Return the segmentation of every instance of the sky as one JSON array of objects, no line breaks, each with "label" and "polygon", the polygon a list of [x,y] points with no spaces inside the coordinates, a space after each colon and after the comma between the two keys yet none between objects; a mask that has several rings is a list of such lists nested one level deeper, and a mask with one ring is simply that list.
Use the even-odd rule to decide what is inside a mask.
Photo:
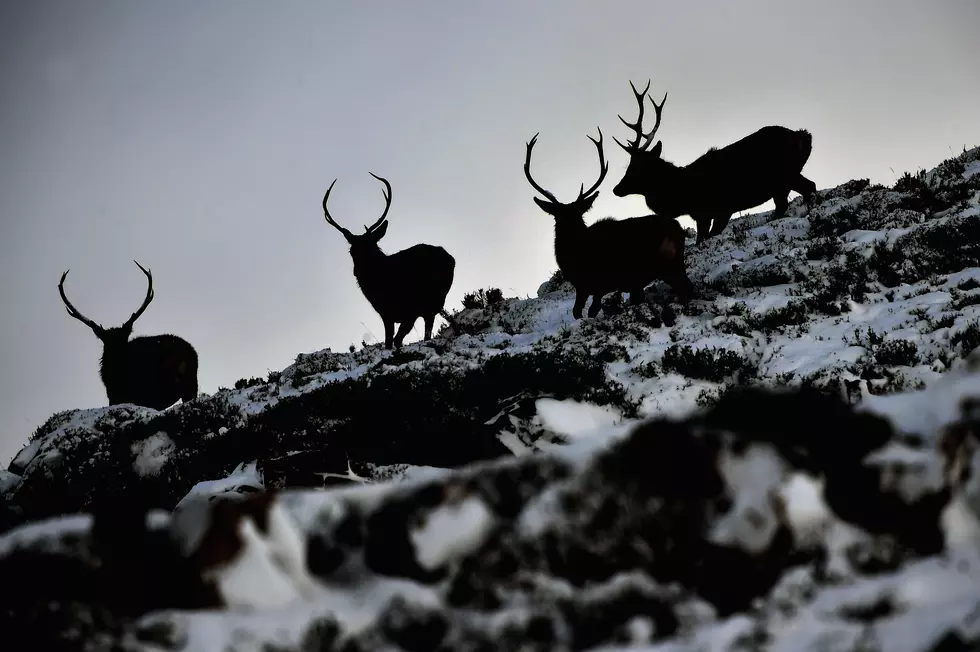
[{"label": "sky", "polygon": [[[380,244],[388,254],[420,242],[444,246],[458,261],[446,308],[457,309],[465,292],[497,286],[508,296],[531,296],[554,269],[553,220],[536,206],[522,170],[526,141],[540,131],[532,165],[536,180],[564,200],[595,180],[599,164],[586,135],[602,127],[610,169],[589,219],[647,214],[641,197],[617,198],[610,191],[625,170],[628,156],[611,141],[630,137],[617,117],[636,118],[630,79],[659,99],[670,91],[659,134],[666,159],[682,164],[770,123],[811,130],[815,144],[804,173],[823,189],[857,177],[888,184],[904,171],[929,167],[980,142],[979,4],[975,0],[667,1],[633,0],[433,0],[263,1],[39,0],[0,3],[0,293],[0,466],[6,463],[53,412],[108,404],[97,370],[102,345],[89,329],[67,315],[56,290],[60,274],[70,268],[65,292],[80,311],[105,326],[121,324],[141,303],[146,283],[133,258],[154,272],[155,299],[135,326],[135,334],[176,333],[198,350],[200,390],[209,393],[290,365],[296,354],[383,340],[383,325],[355,284],[346,241],[323,220],[320,199],[332,179],[331,215],[356,233],[383,211],[382,186],[368,172],[388,178],[394,190],[388,232]],[[421,319],[408,341],[421,336]]]}]

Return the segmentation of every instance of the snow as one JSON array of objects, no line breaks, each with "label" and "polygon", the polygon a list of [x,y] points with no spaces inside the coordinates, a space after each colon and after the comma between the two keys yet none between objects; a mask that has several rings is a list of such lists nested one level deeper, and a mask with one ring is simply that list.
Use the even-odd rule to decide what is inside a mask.
[{"label": "snow", "polygon": [[[437,606],[438,600],[433,591],[408,581],[397,579],[382,578],[368,580],[356,585],[324,588],[319,591],[316,601],[299,602],[285,607],[258,610],[242,609],[224,612],[186,612],[177,616],[182,628],[187,634],[187,644],[180,649],[184,652],[210,652],[214,650],[235,650],[239,652],[266,652],[269,643],[295,646],[314,619],[330,616],[343,623],[344,631],[353,635],[375,621],[383,607],[399,597],[415,604]],[[145,627],[155,620],[172,621],[172,614],[163,613],[146,616],[141,624]]]},{"label": "snow", "polygon": [[1,495],[14,488],[21,482],[21,476],[4,469],[0,469],[0,495]]},{"label": "snow", "polygon": [[228,607],[234,609],[243,607],[265,609],[287,606],[300,599],[301,595],[285,573],[273,563],[270,547],[259,534],[253,521],[247,518],[242,521],[239,531],[245,543],[245,547],[240,556],[226,566],[216,571],[205,571],[204,577],[215,582]]},{"label": "snow", "polygon": [[[977,394],[980,389],[980,377],[969,373],[950,372],[936,380],[933,387],[940,390],[931,392],[919,391],[899,396],[892,395],[870,396],[860,404],[858,409],[887,417],[906,433],[927,433],[936,432],[941,424],[948,422],[953,414],[957,413],[963,399]],[[976,359],[976,364],[980,364],[980,359]]]},{"label": "snow", "polygon": [[268,515],[268,534],[263,536],[252,518],[247,516],[241,519],[238,526],[238,533],[243,543],[243,549],[231,562],[205,571],[203,578],[214,581],[225,603],[231,608],[264,609],[285,607],[301,600],[316,598],[317,583],[306,568],[306,538],[278,501],[274,501]]},{"label": "snow", "polygon": [[805,547],[815,544],[819,538],[830,525],[833,519],[832,513],[822,497],[824,486],[823,481],[800,472],[794,472],[789,474],[776,492],[782,502],[786,523],[791,529],[798,544]]},{"label": "snow", "polygon": [[782,459],[770,445],[751,445],[740,456],[724,450],[719,466],[723,479],[735,495],[735,503],[732,509],[716,523],[708,536],[708,540],[720,545],[740,548],[752,553],[758,553],[767,548],[776,532],[779,520],[773,501],[780,480],[788,469]]},{"label": "snow", "polygon": [[469,496],[461,499],[458,503],[445,505],[428,514],[424,523],[410,534],[416,550],[416,556],[420,564],[428,570],[434,570],[455,559],[459,559],[479,549],[492,529],[494,517],[484,502],[479,497]]},{"label": "snow", "polygon": [[610,427],[622,423],[623,417],[619,410],[606,406],[601,406],[590,403],[568,400],[560,401],[553,399],[543,398],[536,401],[537,412],[543,424],[547,428],[571,438],[594,435],[600,430],[605,430]]},{"label": "snow", "polygon": [[244,491],[252,490],[256,491],[261,490],[264,486],[257,470],[257,461],[239,464],[226,478],[197,482],[175,507],[176,509],[182,506],[186,501],[202,499],[230,492],[242,493]]},{"label": "snow", "polygon": [[[902,198],[896,191],[827,189],[810,212],[796,199],[782,220],[765,212],[734,219],[725,233],[687,251],[689,275],[703,294],[670,325],[652,326],[646,316],[574,320],[570,314],[575,295],[567,285],[542,284],[537,297],[507,300],[498,308],[459,311],[454,319],[474,332],[389,352],[375,346],[342,353],[326,350],[302,354],[276,377],[241,389],[223,389],[207,399],[222,403],[230,416],[205,436],[220,440],[280,403],[350,379],[372,379],[402,370],[474,370],[496,356],[584,348],[590,355],[616,344],[626,353],[606,362],[606,372],[638,405],[636,418],[627,417],[620,406],[548,396],[520,396],[485,415],[476,415],[517,458],[544,454],[580,473],[646,417],[686,418],[743,379],[708,380],[692,369],[668,368],[664,360],[671,346],[698,352],[728,351],[758,371],[752,382],[772,387],[824,384],[854,402],[856,411],[884,417],[896,430],[925,444],[895,439],[864,457],[864,466],[881,469],[879,489],[910,503],[945,486],[950,475],[937,449],[967,399],[980,397],[980,354],[953,342],[979,322],[980,304],[966,305],[980,290],[961,288],[980,280],[980,266],[910,277],[890,287],[872,281],[863,296],[843,296],[839,314],[807,306],[802,320],[784,316],[816,295],[810,281],[825,279],[851,255],[866,261],[882,246],[895,246],[918,233],[980,218],[980,148],[961,155],[962,174],[932,170],[924,179],[936,191],[960,177],[974,184],[967,199],[924,216],[904,208],[863,214],[867,206]],[[785,525],[799,551],[826,547],[828,581],[817,582],[809,567],[790,569],[752,611],[719,619],[706,603],[686,602],[690,622],[668,641],[648,643],[657,628],[652,615],[635,616],[624,625],[634,648],[659,652],[745,650],[745,640],[764,633],[768,650],[874,649],[923,652],[952,629],[980,638],[980,452],[971,449],[960,462],[973,471],[941,513],[946,551],[878,573],[858,574],[853,570],[851,547],[868,539],[868,533],[838,518],[822,496],[827,479],[792,467],[774,446],[758,442],[739,450],[722,445],[716,465],[733,505],[710,522],[708,541],[762,556]],[[160,619],[178,623],[187,638],[186,650],[259,650],[270,643],[296,647],[313,619],[334,616],[347,636],[372,626],[396,597],[437,610],[445,608],[442,586],[364,572],[362,559],[349,561],[355,581],[315,579],[307,569],[306,535],[325,524],[370,514],[388,500],[443,482],[452,489],[435,505],[414,514],[407,537],[421,569],[437,572],[474,556],[500,531],[527,541],[570,527],[562,507],[571,479],[552,480],[509,520],[496,512],[483,495],[448,478],[473,478],[515,462],[511,459],[475,464],[459,472],[428,466],[351,465],[345,471],[310,474],[351,484],[329,490],[289,491],[275,501],[266,535],[247,517],[238,523],[245,551],[232,562],[210,571],[230,610],[147,614],[143,626]],[[70,446],[111,436],[124,426],[147,423],[161,412],[133,406],[113,406],[57,414],[0,474],[0,495],[15,494],[38,476],[59,474]],[[263,490],[267,485],[254,450],[228,460],[216,476],[183,479],[190,488],[166,520],[188,552],[202,540],[210,499]],[[77,515],[30,523],[0,535],[0,559],[19,549],[62,550],[91,527],[91,516]],[[159,480],[187,447],[181,433],[149,430],[128,447],[134,473]],[[828,238],[837,249],[825,257],[809,260],[813,224],[843,212],[862,216]],[[473,622],[527,620],[529,606],[518,604],[487,615],[466,614]],[[889,345],[905,341],[915,345],[910,359],[882,357]],[[877,605],[889,607],[871,625],[853,614]],[[538,578],[556,593],[584,592],[556,579]],[[856,396],[846,393],[843,382],[860,380]],[[316,434],[328,441],[330,423],[326,418]],[[178,416],[191,407],[177,403],[167,411]],[[307,452],[290,448],[275,453],[285,457]],[[594,650],[627,649],[609,643]]]},{"label": "snow", "polygon": [[10,465],[10,470],[25,476],[38,467],[56,465],[61,456],[60,447],[79,430],[92,430],[100,433],[127,424],[144,420],[159,413],[154,409],[125,404],[56,414],[48,423],[55,427],[42,438],[33,440],[15,456]]},{"label": "snow", "polygon": [[15,550],[25,548],[38,548],[47,549],[58,548],[60,539],[67,535],[84,533],[92,526],[92,519],[91,515],[83,514],[52,520],[30,523],[0,536],[0,556],[6,556]]},{"label": "snow", "polygon": [[175,444],[165,432],[158,432],[144,440],[135,442],[131,446],[131,450],[135,457],[134,467],[140,476],[157,475],[166,463],[169,456],[175,451]]}]

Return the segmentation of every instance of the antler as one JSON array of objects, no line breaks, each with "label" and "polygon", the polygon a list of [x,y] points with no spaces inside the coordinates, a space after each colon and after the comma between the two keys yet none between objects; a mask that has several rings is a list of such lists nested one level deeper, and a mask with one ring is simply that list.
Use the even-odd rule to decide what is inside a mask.
[{"label": "antler", "polygon": [[581,186],[578,200],[590,195],[598,189],[605,177],[608,171],[608,162],[605,160],[602,145],[602,137],[601,128],[597,127],[599,137],[598,141],[587,134],[587,137],[593,142],[597,149],[600,163],[600,174],[596,182],[590,187],[588,191],[584,191],[584,184]]},{"label": "antler", "polygon": [[152,282],[152,273],[134,260],[133,262],[137,265],[147,278],[148,284],[147,292],[144,301],[137,311],[133,313],[129,319],[125,322],[124,327],[132,327],[135,322],[144,312],[154,297],[154,292]]},{"label": "antler", "polygon": [[327,203],[329,195],[337,180],[336,178],[330,185],[325,193],[322,202],[322,207],[324,212],[325,220],[343,234],[347,235],[351,235],[349,231],[334,221],[327,208]]},{"label": "antler", "polygon": [[659,106],[650,96],[650,100],[654,107],[656,115],[656,122],[652,130],[648,133],[644,134],[642,130],[642,123],[644,115],[644,101],[648,96],[650,79],[642,92],[637,91],[631,80],[630,85],[638,105],[638,117],[636,123],[628,123],[621,115],[617,115],[625,125],[635,132],[635,140],[630,141],[625,145],[613,137],[623,149],[630,153],[647,150],[653,142],[654,137],[660,126],[663,107],[667,98],[667,92]]},{"label": "antler", "polygon": [[542,187],[532,178],[530,171],[530,165],[532,150],[539,133],[537,133],[526,145],[526,160],[524,166],[525,175],[532,187],[552,202],[556,204],[560,203],[553,194]]},{"label": "antler", "polygon": [[386,206],[382,215],[376,222],[369,227],[365,225],[365,232],[370,233],[379,226],[385,220],[391,204],[392,195],[392,191],[390,183],[386,179],[369,172],[373,177],[381,181],[384,185],[383,193],[386,201]]},{"label": "antler", "polygon": [[[592,141],[596,148],[598,153],[600,164],[600,175],[594,184],[587,190],[584,189],[584,184],[581,183],[579,197],[575,200],[578,201],[594,193],[602,183],[608,171],[608,163],[604,157],[601,128],[597,127],[599,136],[598,141],[587,134],[587,137]],[[531,141],[527,143],[527,150],[526,159],[524,167],[525,175],[531,186],[555,204],[563,203],[557,200],[553,194],[542,187],[532,178],[530,171],[530,163],[532,150],[537,138],[539,134],[535,134]]]},{"label": "antler", "polygon": [[81,314],[71,303],[66,296],[63,285],[70,270],[66,270],[62,276],[58,286],[60,295],[69,315],[85,324],[98,334],[104,332],[104,328],[92,320]]}]

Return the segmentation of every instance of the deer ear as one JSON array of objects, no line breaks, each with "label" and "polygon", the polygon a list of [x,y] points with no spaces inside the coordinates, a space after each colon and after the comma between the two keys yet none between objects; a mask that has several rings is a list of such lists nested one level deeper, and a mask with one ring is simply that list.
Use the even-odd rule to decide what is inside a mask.
[{"label": "deer ear", "polygon": [[598,190],[591,195],[583,199],[583,208],[584,206],[583,214],[591,209],[593,205],[599,194]]},{"label": "deer ear", "polygon": [[537,197],[533,197],[534,202],[545,212],[551,215],[554,215],[554,206],[551,202]]},{"label": "deer ear", "polygon": [[651,154],[659,158],[661,157],[662,147],[662,141],[658,141],[650,151]]},{"label": "deer ear", "polygon": [[385,234],[390,223],[386,220],[377,228],[373,231],[371,233],[373,240],[376,242],[382,238]]}]

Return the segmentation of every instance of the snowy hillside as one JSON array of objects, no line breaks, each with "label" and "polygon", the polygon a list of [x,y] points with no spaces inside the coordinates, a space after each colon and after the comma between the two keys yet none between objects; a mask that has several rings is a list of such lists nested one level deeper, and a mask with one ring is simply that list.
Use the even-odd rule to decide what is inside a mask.
[{"label": "snowy hillside", "polygon": [[[688,239],[688,268],[700,296],[687,307],[661,306],[669,291],[657,283],[640,309],[609,297],[598,319],[572,319],[572,289],[553,277],[530,299],[477,295],[434,340],[389,352],[375,346],[302,354],[286,369],[161,412],[127,405],[55,414],[0,474],[0,574],[5,585],[0,632],[39,649],[72,649],[72,636],[137,650],[519,649],[621,649],[634,644],[657,650],[953,650],[980,643],[980,412],[966,398],[980,402],[980,357],[966,358],[980,343],[980,153],[979,147],[884,189],[859,180],[820,192],[812,211],[795,198],[783,220],[764,212],[733,221],[726,232],[696,248]],[[267,510],[284,517],[276,538],[295,524],[303,534],[302,570],[276,570],[294,543],[255,543],[239,552],[235,504],[249,505],[261,488],[292,489],[255,518],[263,531]],[[203,594],[200,550],[213,534],[238,565],[219,578],[215,604],[190,604]],[[164,509],[143,523],[144,508]],[[218,606],[219,611],[167,611]]]}]

